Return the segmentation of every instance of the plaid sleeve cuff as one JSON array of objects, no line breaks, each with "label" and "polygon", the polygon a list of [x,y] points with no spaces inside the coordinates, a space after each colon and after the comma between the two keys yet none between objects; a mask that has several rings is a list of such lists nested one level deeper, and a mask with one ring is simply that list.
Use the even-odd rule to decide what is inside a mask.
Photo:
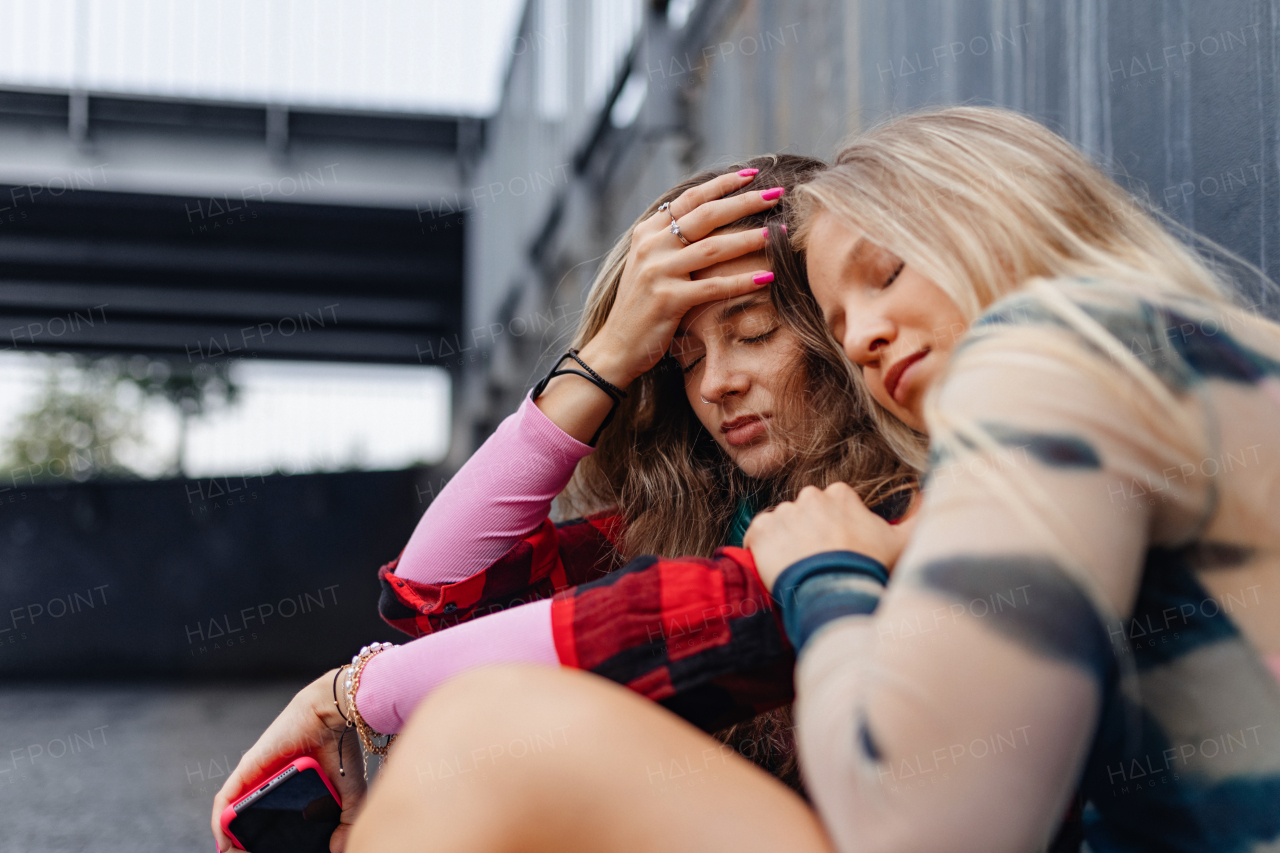
[{"label": "plaid sleeve cuff", "polygon": [[558,550],[559,543],[555,525],[548,519],[487,569],[458,582],[441,584],[420,583],[395,575],[398,559],[382,567],[379,572],[381,595],[379,608],[383,619],[396,628],[417,637],[487,614],[545,598],[566,585]]},{"label": "plaid sleeve cuff", "polygon": [[875,611],[888,580],[888,572],[885,566],[875,559],[850,551],[830,551],[814,555],[794,563],[780,574],[774,585],[772,595],[781,612],[785,632],[799,656],[805,643],[822,627],[833,620],[851,615],[869,615]]},{"label": "plaid sleeve cuff", "polygon": [[470,577],[457,582],[441,584],[422,583],[397,576],[398,559],[380,568],[378,576],[381,588],[379,609],[384,621],[415,638],[484,615],[549,597],[559,590],[606,575],[620,564],[617,544],[625,528],[619,516],[604,512],[558,524],[547,520],[490,566]]}]

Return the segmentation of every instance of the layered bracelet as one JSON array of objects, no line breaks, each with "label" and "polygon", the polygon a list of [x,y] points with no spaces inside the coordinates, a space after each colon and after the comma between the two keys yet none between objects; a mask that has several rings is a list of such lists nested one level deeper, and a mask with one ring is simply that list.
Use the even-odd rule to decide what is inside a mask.
[{"label": "layered bracelet", "polygon": [[[376,642],[362,648],[352,658],[350,664],[340,668],[335,672],[334,687],[334,703],[341,715],[341,707],[337,701],[336,690],[337,680],[343,669],[347,669],[344,684],[348,716],[343,715],[349,729],[354,727],[366,755],[365,766],[367,777],[367,753],[385,757],[391,744],[397,738],[395,734],[386,735],[376,732],[359,713],[356,702],[356,695],[359,689],[361,676],[365,666],[376,655],[395,646],[388,642]],[[341,775],[345,775],[341,756],[342,739],[339,743],[339,770]],[[342,734],[345,739],[346,728]]]},{"label": "layered bracelet", "polygon": [[[600,426],[587,444],[594,447],[602,433],[612,420],[621,401],[627,394],[619,388],[606,380],[582,360],[577,349],[570,348],[553,365],[549,373],[535,385],[529,397],[536,400],[554,377],[571,374],[584,378],[596,385],[612,400],[612,407]],[[559,365],[567,358],[573,359],[583,370],[571,368],[559,369]]]}]

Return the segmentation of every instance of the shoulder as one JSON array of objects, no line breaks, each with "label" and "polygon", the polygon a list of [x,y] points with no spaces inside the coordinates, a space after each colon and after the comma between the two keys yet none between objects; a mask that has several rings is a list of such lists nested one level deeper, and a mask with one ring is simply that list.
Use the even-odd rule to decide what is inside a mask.
[{"label": "shoulder", "polygon": [[1073,279],[1040,282],[996,302],[979,316],[956,351],[961,365],[970,351],[1053,354],[1080,367],[1100,362],[1113,370],[1126,367],[1129,374],[1144,366],[1174,393],[1184,392],[1205,378],[1251,383],[1280,373],[1279,327],[1263,322],[1249,309],[1205,298],[1171,295],[1157,297],[1123,283],[1094,279]]},{"label": "shoulder", "polygon": [[958,346],[927,409],[933,467],[999,447],[1017,447],[1050,467],[1074,470],[1099,469],[1107,455],[1115,455],[1120,436],[1139,441],[1144,461],[1166,443],[1190,450],[1203,444],[1205,424],[1196,395],[1184,394],[1199,378],[1174,340],[1180,315],[1169,305],[1157,305],[1126,289],[1095,281],[1056,281],[1035,284],[994,304],[979,317]]},{"label": "shoulder", "polygon": [[[1041,465],[1064,473],[1107,470],[1127,483],[1215,453],[1224,422],[1253,414],[1238,407],[1243,397],[1218,394],[1222,382],[1241,387],[1280,374],[1276,327],[1224,302],[1171,295],[1153,296],[1111,281],[1042,281],[995,303],[977,319],[955,352],[926,409],[934,473],[964,471],[955,464],[1000,448],[1015,447]],[[1199,515],[1214,484],[1196,481],[1176,501]]]}]

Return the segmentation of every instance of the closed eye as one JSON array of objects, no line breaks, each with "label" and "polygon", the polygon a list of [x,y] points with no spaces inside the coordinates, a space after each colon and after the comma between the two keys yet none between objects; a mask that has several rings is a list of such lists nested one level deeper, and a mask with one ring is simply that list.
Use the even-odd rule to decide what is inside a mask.
[{"label": "closed eye", "polygon": [[905,266],[905,261],[900,261],[896,268],[889,277],[883,286],[885,288],[891,285],[899,277]]},{"label": "closed eye", "polygon": [[[741,343],[750,344],[757,344],[766,342],[776,334],[779,330],[781,326],[775,326],[774,328],[763,333],[752,337],[739,339]],[[706,357],[705,353],[683,368],[683,374],[687,375]]]},{"label": "closed eye", "polygon": [[743,338],[740,342],[750,344],[762,343],[768,340],[778,331],[780,327],[776,327],[768,331],[757,336],[749,338]]}]

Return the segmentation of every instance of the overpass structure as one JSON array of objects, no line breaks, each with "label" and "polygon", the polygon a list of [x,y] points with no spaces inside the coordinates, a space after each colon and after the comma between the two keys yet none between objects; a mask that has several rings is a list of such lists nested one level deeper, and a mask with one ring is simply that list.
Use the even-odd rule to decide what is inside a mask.
[{"label": "overpass structure", "polygon": [[461,117],[293,108],[283,105],[212,102],[91,92],[9,88],[0,91],[0,349],[140,353],[193,360],[248,356],[415,364],[427,362],[435,341],[457,334],[462,310],[465,224],[461,215],[441,215],[440,199],[456,198],[468,161],[482,141],[482,121]]}]

